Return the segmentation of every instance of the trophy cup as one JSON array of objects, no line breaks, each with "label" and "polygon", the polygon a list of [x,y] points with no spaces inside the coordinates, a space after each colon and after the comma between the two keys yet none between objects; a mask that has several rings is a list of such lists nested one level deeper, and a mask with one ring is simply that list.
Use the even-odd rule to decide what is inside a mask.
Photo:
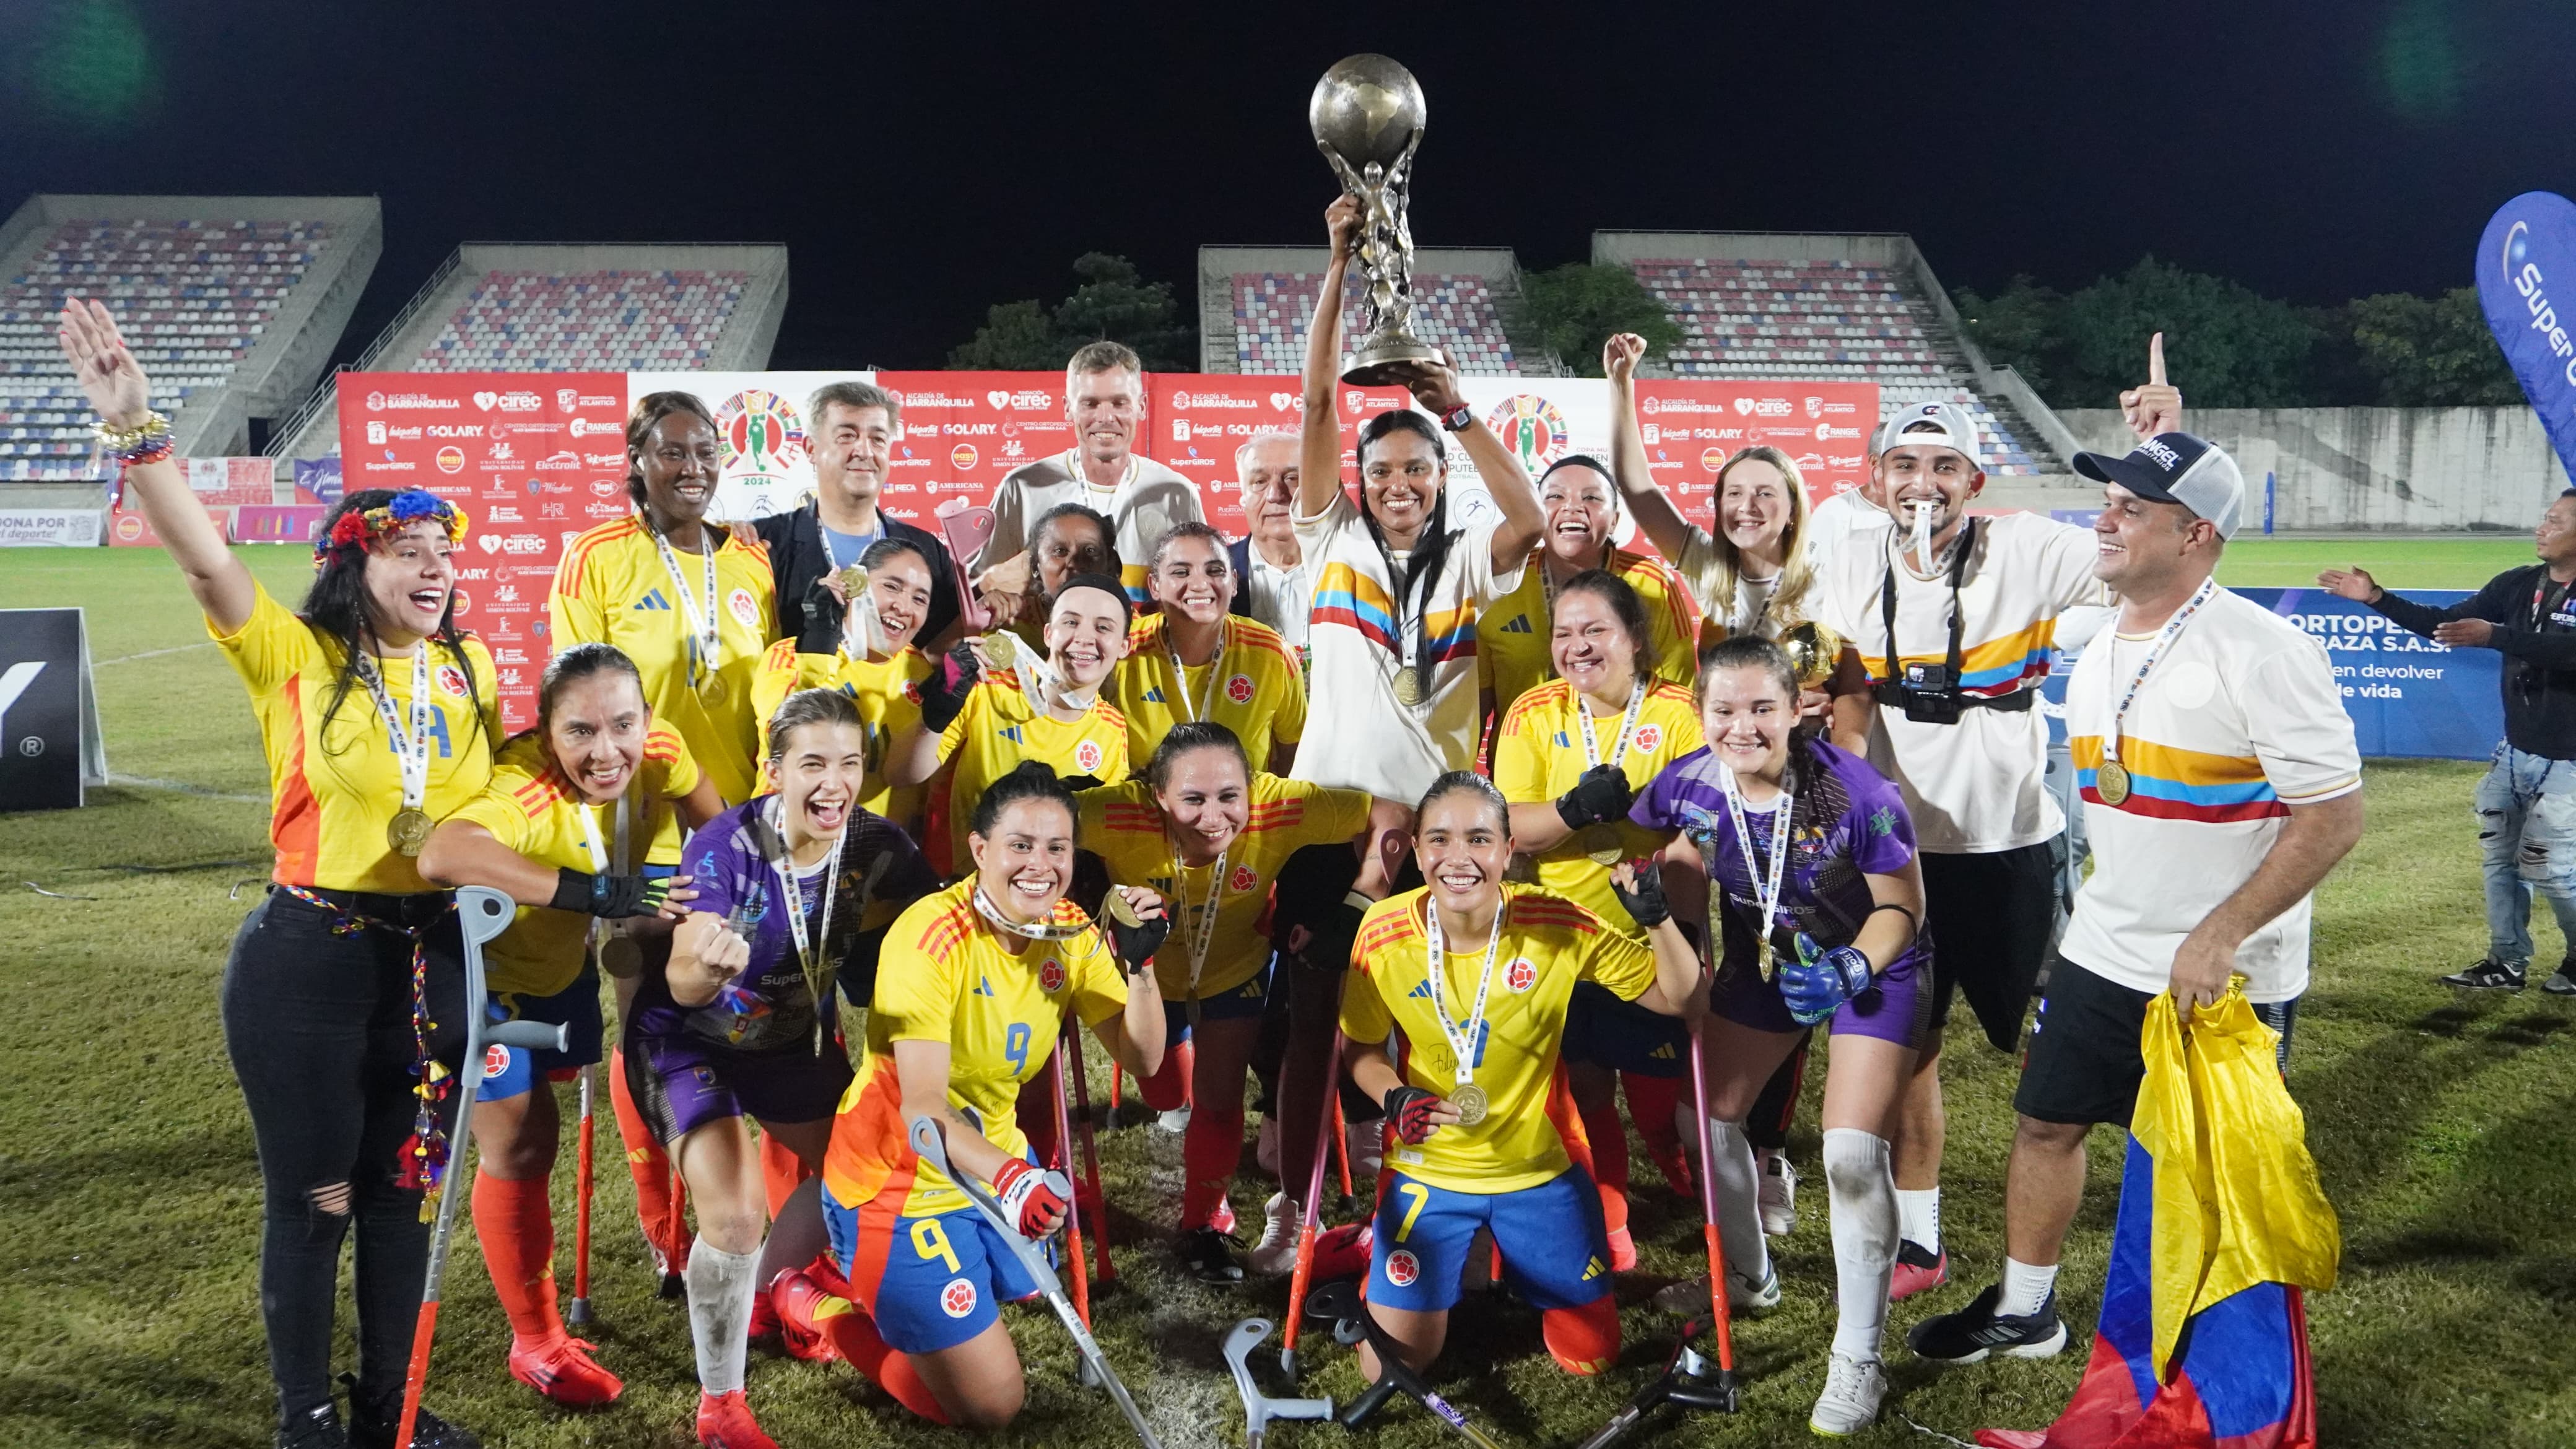
[{"label": "trophy cup", "polygon": [[1805,621],[1792,625],[1782,633],[1779,642],[1790,658],[1798,685],[1803,690],[1819,690],[1833,676],[1846,643],[1837,633],[1815,622]]},{"label": "trophy cup", "polygon": [[1363,216],[1356,260],[1363,280],[1360,335],[1341,380],[1360,386],[1401,385],[1422,375],[1423,364],[1442,362],[1442,353],[1410,332],[1412,248],[1408,220],[1410,168],[1425,127],[1426,105],[1417,79],[1400,64],[1382,55],[1362,54],[1343,59],[1324,74],[1310,98],[1309,121],[1316,142],[1346,191],[1360,200]]}]

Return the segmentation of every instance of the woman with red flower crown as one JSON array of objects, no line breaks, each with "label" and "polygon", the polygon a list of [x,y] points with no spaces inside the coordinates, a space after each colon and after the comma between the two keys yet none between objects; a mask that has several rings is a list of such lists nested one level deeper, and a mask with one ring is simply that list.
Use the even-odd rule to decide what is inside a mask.
[{"label": "woman with red flower crown", "polygon": [[[464,1020],[459,945],[449,897],[422,877],[415,861],[436,820],[476,797],[490,776],[498,722],[489,652],[453,622],[454,551],[467,522],[454,505],[422,491],[362,490],[336,504],[315,549],[316,574],[300,609],[291,612],[259,585],[173,463],[169,420],[150,407],[150,384],[106,307],[76,298],[59,315],[59,339],[136,501],[180,568],[214,639],[248,687],[272,773],[274,885],[237,934],[220,988],[225,1040],[251,1115],[265,1195],[259,1296],[276,1390],[280,1449],[381,1449],[394,1441],[430,1237],[423,1200],[446,1166],[450,1076]],[[340,1248],[354,1220],[358,1361],[344,1427],[329,1375]],[[423,1408],[411,1439],[417,1449],[473,1449],[478,1440]]]}]

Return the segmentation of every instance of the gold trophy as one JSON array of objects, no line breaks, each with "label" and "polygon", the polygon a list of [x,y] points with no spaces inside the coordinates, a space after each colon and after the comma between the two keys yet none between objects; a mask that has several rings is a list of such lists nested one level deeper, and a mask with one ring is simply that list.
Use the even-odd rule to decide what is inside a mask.
[{"label": "gold trophy", "polygon": [[1362,277],[1361,330],[1341,380],[1361,386],[1402,385],[1422,375],[1423,365],[1443,362],[1442,352],[1410,332],[1412,249],[1408,218],[1411,164],[1425,127],[1426,105],[1418,80],[1398,62],[1377,54],[1359,54],[1337,63],[1319,80],[1310,99],[1309,122],[1314,139],[1346,191],[1361,202],[1363,220],[1356,260]]},{"label": "gold trophy", "polygon": [[1847,641],[1831,630],[1811,620],[1793,624],[1782,632],[1779,643],[1791,660],[1798,685],[1805,690],[1821,689],[1834,674]]}]

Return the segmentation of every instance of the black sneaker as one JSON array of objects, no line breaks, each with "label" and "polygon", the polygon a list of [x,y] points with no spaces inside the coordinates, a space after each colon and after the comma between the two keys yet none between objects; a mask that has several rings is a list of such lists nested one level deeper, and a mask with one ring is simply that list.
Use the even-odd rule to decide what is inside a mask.
[{"label": "black sneaker", "polygon": [[1221,1285],[1239,1285],[1245,1277],[1244,1270],[1234,1253],[1235,1239],[1209,1226],[1183,1231],[1176,1244],[1178,1255],[1185,1269],[1200,1282]]},{"label": "black sneaker", "polygon": [[2036,1313],[2024,1316],[1999,1316],[1994,1310],[2000,1298],[2000,1284],[1987,1286],[1966,1309],[1924,1320],[1908,1331],[1907,1342],[1917,1356],[1938,1362],[1971,1363],[1982,1361],[1993,1353],[2022,1358],[2042,1358],[2056,1355],[2067,1343],[2067,1331],[2055,1313],[2053,1292]]},{"label": "black sneaker", "polygon": [[[401,1400],[399,1393],[387,1402],[371,1405],[360,1398],[354,1375],[343,1374],[340,1382],[348,1386],[351,1403],[348,1440],[353,1449],[394,1449],[400,1422]],[[483,1449],[477,1436],[438,1417],[424,1405],[415,1412],[411,1449]]]},{"label": "black sneaker", "polygon": [[2542,989],[2549,994],[2560,996],[2576,996],[2576,957],[2562,962],[2558,970],[2542,983]]},{"label": "black sneaker", "polygon": [[335,1403],[326,1404],[282,1422],[275,1432],[274,1449],[349,1449],[349,1441]]},{"label": "black sneaker", "polygon": [[2523,965],[2499,962],[2490,957],[2482,960],[2462,971],[2441,977],[2441,984],[2455,987],[2479,989],[2499,989],[2517,993],[2525,988],[2527,970]]}]

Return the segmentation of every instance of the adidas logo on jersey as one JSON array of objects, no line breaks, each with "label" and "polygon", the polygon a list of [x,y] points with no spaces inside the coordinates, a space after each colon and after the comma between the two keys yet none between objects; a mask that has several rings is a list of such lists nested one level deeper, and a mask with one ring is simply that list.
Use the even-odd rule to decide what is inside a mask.
[{"label": "adidas logo on jersey", "polygon": [[1649,1055],[1651,1059],[1662,1060],[1672,1060],[1676,1058],[1677,1054],[1673,1046],[1668,1042],[1657,1046],[1650,1051]]},{"label": "adidas logo on jersey", "polygon": [[997,995],[990,981],[988,976],[979,975],[978,981],[971,994],[992,999]]},{"label": "adidas logo on jersey", "polygon": [[1598,1256],[1587,1258],[1587,1265],[1580,1281],[1590,1281],[1602,1275],[1606,1271]]},{"label": "adidas logo on jersey", "polygon": [[638,611],[669,611],[671,606],[663,594],[657,587],[648,591],[633,607]]},{"label": "adidas logo on jersey", "polygon": [[999,737],[1014,744],[1024,744],[1024,739],[1022,729],[1019,725],[1010,725],[999,728],[996,732]]},{"label": "adidas logo on jersey", "polygon": [[1407,993],[1407,998],[1420,999],[1429,999],[1431,994],[1428,978],[1418,983]]},{"label": "adidas logo on jersey", "polygon": [[1530,634],[1536,632],[1525,613],[1515,616],[1501,627],[1499,632],[1525,634]]},{"label": "adidas logo on jersey", "polygon": [[1142,698],[1143,702],[1158,704],[1167,703],[1165,698],[1158,685],[1148,687]]}]

